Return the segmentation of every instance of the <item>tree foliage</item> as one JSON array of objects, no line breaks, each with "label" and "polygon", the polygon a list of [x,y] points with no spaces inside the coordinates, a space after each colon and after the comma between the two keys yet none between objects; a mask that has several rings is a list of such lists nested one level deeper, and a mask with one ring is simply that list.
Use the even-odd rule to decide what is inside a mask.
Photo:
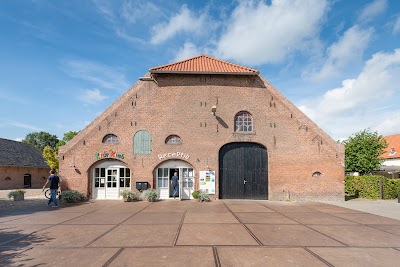
[{"label": "tree foliage", "polygon": [[385,151],[388,144],[384,138],[376,132],[372,132],[368,129],[361,131],[354,134],[344,141],[342,142],[345,146],[345,168],[346,172],[358,172],[361,174],[366,174],[370,173],[374,170],[379,169],[384,159],[381,158],[381,156]]},{"label": "tree foliage", "polygon": [[43,157],[46,159],[47,163],[51,169],[55,169],[57,172],[59,168],[59,161],[57,155],[56,149],[49,146],[46,146],[43,151]]},{"label": "tree foliage", "polygon": [[64,145],[69,141],[75,137],[79,132],[75,131],[70,131],[66,133],[64,133],[64,136],[62,140],[59,140],[58,144],[57,145],[57,150],[59,146],[63,146]]},{"label": "tree foliage", "polygon": [[37,147],[42,151],[43,151],[46,146],[48,146],[52,148],[56,148],[56,146],[59,141],[58,137],[49,133],[41,131],[42,132],[35,132],[27,134],[25,138],[22,142],[25,143],[31,144]]}]

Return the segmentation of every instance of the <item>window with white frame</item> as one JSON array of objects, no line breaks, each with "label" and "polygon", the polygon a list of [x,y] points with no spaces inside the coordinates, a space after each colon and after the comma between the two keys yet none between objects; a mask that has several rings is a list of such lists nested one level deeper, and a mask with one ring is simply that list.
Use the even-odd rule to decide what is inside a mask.
[{"label": "window with white frame", "polygon": [[109,134],[104,137],[102,142],[105,143],[118,143],[119,141],[119,140],[118,136],[117,136],[113,134]]},{"label": "window with white frame", "polygon": [[235,132],[252,132],[253,130],[253,120],[252,116],[249,112],[245,111],[240,111],[240,112],[236,114],[234,121],[235,125]]},{"label": "window with white frame", "polygon": [[175,135],[171,135],[167,137],[165,143],[167,144],[176,145],[180,145],[181,143],[181,138],[179,136]]}]

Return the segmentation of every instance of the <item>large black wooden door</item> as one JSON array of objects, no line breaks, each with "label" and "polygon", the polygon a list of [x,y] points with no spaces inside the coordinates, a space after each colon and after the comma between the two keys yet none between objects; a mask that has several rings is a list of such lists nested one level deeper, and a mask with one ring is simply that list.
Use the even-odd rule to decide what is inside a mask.
[{"label": "large black wooden door", "polygon": [[267,150],[261,145],[254,143],[230,143],[225,145],[220,149],[219,156],[219,197],[225,199],[268,199],[268,163]]}]

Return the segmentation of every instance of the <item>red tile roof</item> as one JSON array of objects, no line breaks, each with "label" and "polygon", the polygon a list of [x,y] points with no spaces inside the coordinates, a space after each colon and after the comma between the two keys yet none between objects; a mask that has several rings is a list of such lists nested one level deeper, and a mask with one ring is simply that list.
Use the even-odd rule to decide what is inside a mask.
[{"label": "red tile roof", "polygon": [[149,69],[150,73],[168,73],[191,74],[223,74],[246,75],[258,75],[260,71],[253,69],[231,63],[218,59],[203,54],[198,56],[181,61],[157,67]]},{"label": "red tile roof", "polygon": [[[400,134],[394,134],[396,135],[384,136],[384,139],[388,142],[388,147],[387,147],[385,152],[382,156],[387,159],[395,158],[399,158],[400,156]],[[392,152],[392,148],[394,149],[394,153],[390,153]]]}]

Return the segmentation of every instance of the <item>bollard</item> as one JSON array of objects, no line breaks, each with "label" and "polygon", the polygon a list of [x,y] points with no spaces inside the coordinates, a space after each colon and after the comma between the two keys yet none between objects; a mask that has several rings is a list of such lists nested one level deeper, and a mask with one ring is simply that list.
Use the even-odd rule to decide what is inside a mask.
[{"label": "bollard", "polygon": [[400,192],[398,195],[398,203],[400,203]]}]

